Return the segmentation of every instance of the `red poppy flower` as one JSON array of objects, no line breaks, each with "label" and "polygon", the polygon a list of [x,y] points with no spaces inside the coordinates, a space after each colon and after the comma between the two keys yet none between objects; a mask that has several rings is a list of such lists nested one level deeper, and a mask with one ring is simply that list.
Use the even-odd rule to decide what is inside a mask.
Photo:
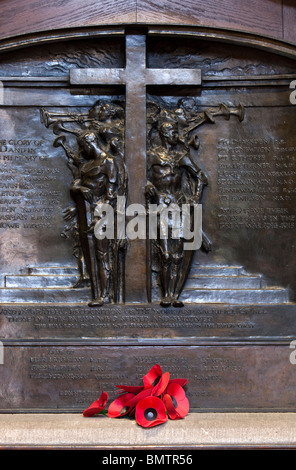
[{"label": "red poppy flower", "polygon": [[161,424],[167,421],[168,419],[165,406],[162,400],[155,396],[150,396],[145,398],[144,398],[138,402],[136,408],[135,412],[135,416],[137,423],[143,427],[148,428]]},{"label": "red poppy flower", "polygon": [[189,402],[186,396],[183,388],[177,383],[173,383],[168,386],[166,393],[163,398],[164,403],[168,412],[170,419],[182,419],[188,414],[189,410]]},{"label": "red poppy flower", "polygon": [[177,383],[182,387],[184,387],[188,382],[188,380],[184,378],[174,378],[176,379],[171,379],[169,382],[169,386],[172,383]]},{"label": "red poppy flower", "polygon": [[163,392],[164,393],[168,386],[169,382],[170,374],[167,372],[165,372],[161,377],[158,383],[153,387],[152,391],[152,395],[156,396],[160,396]]},{"label": "red poppy flower", "polygon": [[104,410],[108,400],[108,393],[104,392],[102,392],[100,398],[91,404],[87,409],[83,411],[83,416],[87,417],[91,417],[97,414],[98,414]]},{"label": "red poppy flower", "polygon": [[109,406],[107,416],[113,418],[120,417],[125,415],[129,413],[131,408],[129,404],[129,402],[135,395],[132,393],[125,393],[114,400]]},{"label": "red poppy flower", "polygon": [[[140,393],[144,388],[143,386],[133,386],[117,385],[116,387],[126,392],[136,394]],[[121,393],[120,391],[119,393]]]},{"label": "red poppy flower", "polygon": [[162,371],[161,367],[157,364],[150,369],[150,370],[143,378],[144,387],[146,388],[149,387],[154,387],[159,381],[162,375]]},{"label": "red poppy flower", "polygon": [[130,407],[130,409],[135,408],[139,401],[143,399],[152,395],[152,390],[153,390],[150,386],[149,388],[145,388],[139,393],[130,399],[129,403],[128,404]]}]

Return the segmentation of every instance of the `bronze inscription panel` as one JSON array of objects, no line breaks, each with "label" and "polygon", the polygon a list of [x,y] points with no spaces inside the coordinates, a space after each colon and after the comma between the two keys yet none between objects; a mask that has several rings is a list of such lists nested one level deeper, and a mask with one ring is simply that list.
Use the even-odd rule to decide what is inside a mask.
[{"label": "bronze inscription panel", "polygon": [[[5,363],[1,370],[1,412],[9,412],[17,410],[32,411],[43,409],[49,411],[75,411],[80,412],[100,396],[101,390],[108,392],[112,401],[116,396],[116,385],[141,385],[143,376],[150,367],[157,363],[174,378],[188,377],[188,382],[186,390],[192,411],[216,410],[214,411],[253,411],[257,410],[286,411],[293,410],[295,405],[295,366],[290,361],[291,350],[288,345],[269,345],[197,346],[183,348],[181,356],[179,346],[146,347],[48,346],[8,346],[5,350]],[[281,374],[276,373],[281,369]]]},{"label": "bronze inscription panel", "polygon": [[0,359],[0,408],[2,412],[83,410],[103,389],[111,394],[118,383],[132,384],[157,362],[175,377],[184,377],[189,380],[187,392],[192,410],[275,410],[295,411],[295,376],[290,344],[296,337],[296,253],[295,242],[296,206],[296,107],[290,101],[290,83],[296,76],[295,52],[274,51],[270,43],[262,43],[261,49],[200,37],[193,31],[180,37],[153,29],[136,33],[122,30],[94,32],[78,40],[42,41],[36,45],[18,43],[12,48],[3,44],[0,60],[0,181]]}]

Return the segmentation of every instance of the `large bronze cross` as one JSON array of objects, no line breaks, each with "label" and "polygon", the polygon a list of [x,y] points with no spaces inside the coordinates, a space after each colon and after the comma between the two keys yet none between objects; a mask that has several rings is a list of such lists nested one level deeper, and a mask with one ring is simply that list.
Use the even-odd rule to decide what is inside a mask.
[{"label": "large bronze cross", "polygon": [[[154,69],[146,67],[146,35],[126,34],[126,59],[125,68],[108,68],[70,69],[70,83],[74,85],[125,85],[126,89],[125,145],[125,157],[128,173],[128,204],[141,204],[145,206],[145,196],[144,191],[146,180],[146,85],[201,85],[201,69]],[[150,273],[147,273],[146,241],[139,239],[129,241],[125,263],[125,302],[147,302],[147,280]]]}]

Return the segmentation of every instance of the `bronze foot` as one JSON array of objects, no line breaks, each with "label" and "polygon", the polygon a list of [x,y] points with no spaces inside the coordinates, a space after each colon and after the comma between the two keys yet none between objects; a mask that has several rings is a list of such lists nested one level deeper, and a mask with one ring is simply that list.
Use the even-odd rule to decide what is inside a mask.
[{"label": "bronze foot", "polygon": [[94,307],[101,306],[104,304],[103,298],[99,298],[94,300],[93,300],[88,303],[89,308],[90,307]]},{"label": "bronze foot", "polygon": [[161,300],[160,305],[163,307],[169,307],[171,304],[171,300],[167,297],[165,297],[165,298]]},{"label": "bronze foot", "polygon": [[184,305],[182,301],[175,299],[173,302],[173,306],[177,308],[183,307]]}]

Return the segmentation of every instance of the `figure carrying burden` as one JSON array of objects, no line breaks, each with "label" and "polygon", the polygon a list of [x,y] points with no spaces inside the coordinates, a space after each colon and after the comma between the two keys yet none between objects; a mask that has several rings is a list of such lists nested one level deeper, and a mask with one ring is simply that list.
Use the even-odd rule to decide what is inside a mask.
[{"label": "figure carrying burden", "polygon": [[[223,104],[216,108],[212,108],[197,113],[195,99],[185,99],[180,101],[177,109],[170,109],[162,107],[154,102],[150,103],[148,121],[150,125],[147,157],[148,161],[147,167],[148,179],[145,189],[147,205],[155,204],[158,208],[158,232],[156,237],[150,245],[150,265],[158,263],[159,279],[162,297],[160,303],[164,307],[172,306],[177,307],[183,306],[180,296],[189,272],[193,256],[195,251],[186,249],[186,240],[181,228],[179,237],[173,236],[174,224],[173,218],[167,217],[166,222],[168,226],[167,236],[163,236],[161,211],[176,207],[190,206],[190,226],[194,227],[194,206],[201,204],[204,189],[208,184],[207,176],[190,155],[190,146],[195,150],[199,150],[199,138],[195,132],[196,128],[206,122],[211,123],[215,122],[214,116],[222,115],[227,119],[234,113],[241,121],[244,116],[242,106],[230,111],[227,106]],[[201,237],[201,248],[208,252],[211,248],[211,242],[203,231]]]},{"label": "figure carrying burden", "polygon": [[[94,229],[103,212],[99,210],[100,205],[110,204],[115,212],[117,196],[126,196],[127,190],[127,175],[123,152],[124,126],[124,110],[120,105],[112,103],[103,103],[97,102],[87,115],[77,115],[56,116],[55,121],[48,112],[43,111],[43,120],[51,118],[53,122],[53,132],[59,136],[55,139],[54,146],[62,146],[68,159],[68,164],[73,176],[73,181],[70,188],[70,195],[75,204],[64,211],[64,218],[69,224],[63,232],[65,237],[71,230],[76,238],[75,252],[80,272],[80,278],[74,287],[83,286],[88,278],[91,284],[92,296],[88,306],[100,306],[106,303],[115,303],[119,302],[122,290],[123,277],[124,247],[122,240],[104,238],[100,239],[95,236]],[[67,145],[65,133],[75,134],[76,150]],[[83,123],[78,129],[65,126],[65,122]]]}]

